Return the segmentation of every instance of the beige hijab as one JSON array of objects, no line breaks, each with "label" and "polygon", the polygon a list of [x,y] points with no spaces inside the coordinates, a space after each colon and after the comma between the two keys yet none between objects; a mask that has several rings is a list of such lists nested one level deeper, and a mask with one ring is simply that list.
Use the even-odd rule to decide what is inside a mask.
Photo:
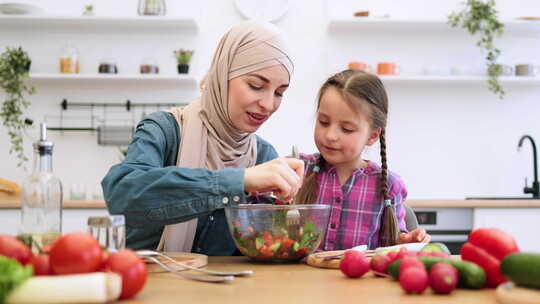
[{"label": "beige hijab", "polygon": [[[169,110],[175,117],[181,129],[181,139],[178,151],[177,166],[189,168],[207,168],[211,170],[217,170],[225,168],[246,168],[255,165],[257,156],[256,139],[254,133],[247,133],[237,129],[233,125],[228,112],[228,81],[239,76],[269,67],[281,64],[285,67],[291,77],[293,70],[293,65],[287,51],[282,36],[273,24],[248,21],[235,26],[223,36],[215,52],[211,66],[202,84],[202,96],[185,107],[180,107]],[[191,252],[197,225],[197,218],[186,222],[165,226],[157,249],[164,251],[176,251]]]}]

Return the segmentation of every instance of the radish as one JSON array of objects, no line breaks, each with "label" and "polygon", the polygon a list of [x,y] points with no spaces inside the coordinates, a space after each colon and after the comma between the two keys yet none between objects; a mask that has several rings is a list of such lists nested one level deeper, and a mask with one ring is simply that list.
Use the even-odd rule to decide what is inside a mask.
[{"label": "radish", "polygon": [[400,285],[405,292],[409,294],[412,293],[416,293],[420,294],[429,286],[429,281],[427,272],[425,268],[415,267],[409,267],[400,272],[399,280]]},{"label": "radish", "polygon": [[440,294],[447,294],[453,291],[456,287],[459,279],[458,272],[452,265],[446,263],[440,262],[433,265],[430,270],[429,277],[429,283],[434,292]]},{"label": "radish", "polygon": [[420,268],[425,270],[425,267],[423,263],[418,259],[414,257],[406,257],[402,259],[400,263],[399,268],[400,273],[401,273],[406,269],[412,267]]},{"label": "radish", "polygon": [[370,264],[368,260],[365,255],[361,252],[353,250],[349,250],[345,252],[343,259],[340,262],[340,269],[347,277],[354,278],[360,277],[366,273],[370,268]]},{"label": "radish", "polygon": [[378,255],[373,256],[370,262],[370,265],[371,269],[375,274],[379,276],[384,275],[388,273],[388,268],[392,261],[391,260],[387,255],[380,254],[376,254]]}]

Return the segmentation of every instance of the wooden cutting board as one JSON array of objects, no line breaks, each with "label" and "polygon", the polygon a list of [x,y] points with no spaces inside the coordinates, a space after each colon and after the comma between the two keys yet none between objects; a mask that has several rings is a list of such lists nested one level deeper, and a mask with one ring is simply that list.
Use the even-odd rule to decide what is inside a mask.
[{"label": "wooden cutting board", "polygon": [[496,296],[498,303],[503,304],[540,304],[540,290],[534,289],[515,286],[513,283],[508,282],[498,286],[496,290]]},{"label": "wooden cutting board", "polygon": [[[178,252],[167,252],[165,253],[175,260],[191,266],[199,268],[207,265],[208,261],[208,256],[203,254],[192,253]],[[159,265],[150,261],[145,260],[147,267],[148,272],[152,273],[167,272]],[[181,271],[186,269],[167,260],[162,258],[158,259],[172,268],[176,269]]]},{"label": "wooden cutting board", "polygon": [[[314,267],[334,269],[339,269],[339,265],[342,257],[336,257],[344,254],[346,250],[338,250],[336,251],[325,251],[311,254],[307,257],[306,262],[309,265]],[[368,250],[365,254],[369,261],[375,253],[373,250]],[[332,256],[334,258],[327,259]]]},{"label": "wooden cutting board", "polygon": [[341,260],[340,258],[330,259],[325,259],[325,257],[335,256],[338,255],[342,255],[346,250],[338,250],[336,251],[327,251],[310,254],[307,258],[306,263],[311,266],[315,267],[324,268],[335,269],[339,269],[339,265]]}]

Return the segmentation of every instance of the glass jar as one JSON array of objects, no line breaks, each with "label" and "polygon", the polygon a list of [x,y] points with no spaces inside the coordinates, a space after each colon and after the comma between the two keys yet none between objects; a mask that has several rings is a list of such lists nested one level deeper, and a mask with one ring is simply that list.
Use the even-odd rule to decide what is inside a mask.
[{"label": "glass jar", "polygon": [[138,5],[138,14],[142,16],[148,16],[146,15],[157,16],[165,16],[166,14],[166,9],[165,0],[139,0]]},{"label": "glass jar", "polygon": [[140,65],[140,73],[143,74],[159,74],[159,67],[157,63],[154,59],[148,58],[144,58],[146,59],[143,59]]},{"label": "glass jar", "polygon": [[118,72],[118,68],[115,60],[111,59],[105,59],[100,62],[98,69],[98,73],[113,74],[117,74]]},{"label": "glass jar", "polygon": [[66,45],[63,50],[63,53],[60,59],[60,73],[75,74],[80,73],[79,53],[77,49],[71,45]]},{"label": "glass jar", "polygon": [[97,216],[89,217],[87,222],[89,231],[99,242],[101,247],[111,251],[117,251],[125,248],[125,217],[122,215],[112,215],[108,216]]},{"label": "glass jar", "polygon": [[47,140],[46,135],[46,125],[42,122],[40,140],[33,144],[34,152],[34,165],[32,174],[24,181],[22,186],[21,213],[20,237],[36,254],[44,246],[51,244],[61,236],[62,220],[62,186],[61,182],[52,172],[52,159],[53,143]]}]

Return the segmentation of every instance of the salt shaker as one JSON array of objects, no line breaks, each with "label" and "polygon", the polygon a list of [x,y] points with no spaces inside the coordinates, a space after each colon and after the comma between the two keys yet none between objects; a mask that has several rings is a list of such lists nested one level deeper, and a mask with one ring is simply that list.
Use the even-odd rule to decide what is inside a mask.
[{"label": "salt shaker", "polygon": [[102,247],[110,251],[117,251],[125,248],[125,219],[123,215],[112,215],[108,216],[94,216],[88,218],[88,227],[89,231],[99,242]]}]

